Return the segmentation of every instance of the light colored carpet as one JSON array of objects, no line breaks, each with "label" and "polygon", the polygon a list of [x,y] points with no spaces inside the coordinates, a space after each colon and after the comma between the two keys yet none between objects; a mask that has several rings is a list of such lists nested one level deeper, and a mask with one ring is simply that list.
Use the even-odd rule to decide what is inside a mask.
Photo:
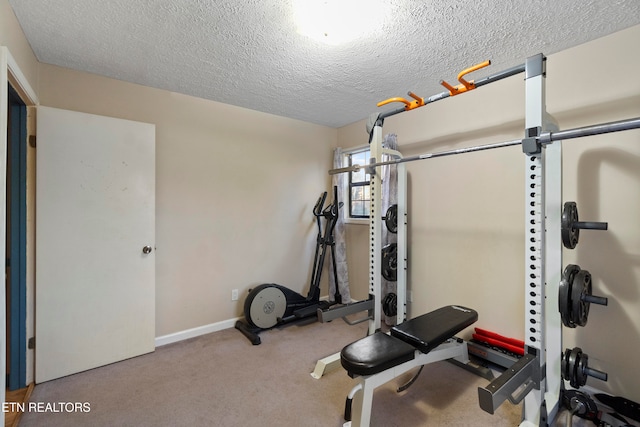
[{"label": "light colored carpet", "polygon": [[[31,402],[89,402],[90,412],[57,413],[25,412],[19,426],[232,426],[255,427],[322,426],[337,427],[342,425],[345,397],[355,383],[341,367],[318,380],[310,376],[318,359],[340,351],[345,345],[366,335],[366,323],[350,326],[339,320],[326,324],[293,325],[262,332],[262,345],[254,346],[237,330],[229,329],[159,348],[153,353],[38,385],[31,396]],[[394,391],[406,378],[391,382],[377,389],[374,397],[373,426],[507,426],[512,427],[520,424],[521,408],[505,402],[494,416],[486,413],[478,406],[477,387],[488,384],[486,380],[447,362],[439,362],[427,366],[413,386],[401,393]]]}]

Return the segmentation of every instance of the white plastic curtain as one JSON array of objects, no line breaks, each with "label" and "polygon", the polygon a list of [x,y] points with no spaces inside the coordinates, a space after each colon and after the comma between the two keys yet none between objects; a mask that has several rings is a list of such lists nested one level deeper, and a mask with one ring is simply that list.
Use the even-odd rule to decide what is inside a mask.
[{"label": "white plastic curtain", "polygon": [[[347,202],[342,199],[343,206],[339,211],[338,219],[334,231],[334,238],[335,244],[333,254],[335,258],[337,269],[338,288],[344,304],[351,302],[348,274],[347,259],[345,227],[343,213],[343,209],[348,209]],[[334,302],[335,290],[335,283],[332,260],[328,263],[329,273],[329,300]],[[343,196],[344,183],[346,178],[346,174],[333,174],[332,185],[338,187],[338,196]],[[339,168],[343,167],[343,150],[339,147],[334,150],[334,167]],[[333,188],[330,195],[333,196]]]},{"label": "white plastic curtain", "polygon": [[[397,203],[397,194],[398,190],[397,181],[397,165],[386,165],[381,168],[382,186],[382,215],[385,215],[388,208],[392,205]],[[396,282],[387,281],[383,276],[381,290],[381,303],[388,293],[396,293]],[[383,140],[383,147],[389,149],[398,150],[397,138],[397,134],[386,134]],[[389,232],[385,225],[382,228],[382,238],[383,246],[392,243],[397,243],[397,235]],[[396,321],[396,316],[387,316],[382,312],[382,321],[388,325],[395,325]],[[390,156],[383,155],[382,161],[391,160]]]}]

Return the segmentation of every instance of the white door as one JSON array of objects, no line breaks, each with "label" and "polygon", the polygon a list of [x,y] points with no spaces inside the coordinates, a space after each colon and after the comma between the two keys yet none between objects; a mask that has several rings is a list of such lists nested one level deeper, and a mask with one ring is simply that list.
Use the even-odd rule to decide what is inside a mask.
[{"label": "white door", "polygon": [[36,224],[36,384],[153,351],[155,343],[155,125],[44,107],[37,108]]}]

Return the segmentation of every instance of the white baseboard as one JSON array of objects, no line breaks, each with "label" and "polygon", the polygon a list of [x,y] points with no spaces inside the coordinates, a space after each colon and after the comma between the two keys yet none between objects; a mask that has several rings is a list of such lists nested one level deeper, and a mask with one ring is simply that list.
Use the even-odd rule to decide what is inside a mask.
[{"label": "white baseboard", "polygon": [[234,327],[235,323],[241,318],[234,318],[223,321],[206,325],[170,334],[158,337],[155,338],[155,346],[158,347],[173,343],[192,338],[210,333],[215,332]]},{"label": "white baseboard", "polygon": [[[155,346],[158,347],[184,340],[234,327],[237,320],[243,319],[241,316],[223,321],[206,325],[170,334],[161,336],[155,338]],[[322,300],[328,300],[329,296],[327,295],[320,298]]]}]

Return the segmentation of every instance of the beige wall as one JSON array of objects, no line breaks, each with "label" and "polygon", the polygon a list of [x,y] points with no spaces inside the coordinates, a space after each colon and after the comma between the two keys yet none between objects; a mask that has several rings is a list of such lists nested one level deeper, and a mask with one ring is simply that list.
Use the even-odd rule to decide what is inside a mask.
[{"label": "beige wall", "polygon": [[[40,68],[40,100],[42,105],[156,124],[157,163],[156,210],[156,296],[156,337],[230,319],[242,315],[242,303],[248,289],[264,282],[280,283],[298,291],[306,292],[315,242],[314,220],[311,211],[318,196],[328,185],[327,171],[332,158],[330,147],[336,144],[337,130],[209,101],[42,64]],[[240,289],[240,301],[231,301],[231,289]]]},{"label": "beige wall", "polygon": [[[409,283],[414,299],[409,312],[416,315],[445,304],[458,303],[476,308],[481,316],[477,325],[513,337],[524,338],[524,190],[524,157],[519,146],[502,149],[409,163]],[[583,231],[577,249],[564,251],[564,264],[576,263],[593,274],[594,294],[610,297],[608,307],[592,305],[587,327],[564,331],[564,347],[580,346],[589,356],[590,367],[609,372],[608,383],[589,378],[589,385],[640,401],[640,374],[637,369],[637,355],[640,350],[640,169],[640,130],[568,141],[563,144],[564,200],[577,200],[581,220],[609,221],[609,232]],[[547,108],[563,129],[640,116],[640,82],[635,77],[640,66],[640,53],[636,46],[640,36],[640,25],[549,57],[547,68]],[[383,133],[397,133],[402,154],[410,155],[521,138],[524,126],[524,83],[521,75],[480,88],[473,92],[386,119]],[[349,225],[349,265],[359,294],[366,294],[366,226]],[[338,144],[344,147],[363,145],[368,141],[363,121],[339,129]],[[452,76],[429,76],[433,79],[448,79]],[[400,94],[380,94],[381,99]]]}]

